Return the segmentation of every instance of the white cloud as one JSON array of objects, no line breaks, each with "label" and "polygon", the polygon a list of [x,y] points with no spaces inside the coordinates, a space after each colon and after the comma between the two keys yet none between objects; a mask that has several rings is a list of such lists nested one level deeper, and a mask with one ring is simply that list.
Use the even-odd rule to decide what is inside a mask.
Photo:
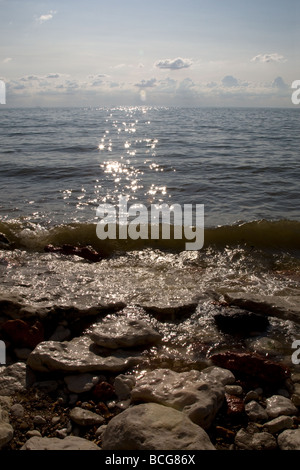
[{"label": "white cloud", "polygon": [[37,21],[41,24],[48,21],[52,19],[53,17],[57,12],[52,10],[50,11],[46,14],[44,14],[37,18]]},{"label": "white cloud", "polygon": [[251,59],[251,62],[267,63],[274,62],[278,63],[280,62],[284,62],[287,60],[283,57],[285,56],[280,55],[277,53],[273,53],[271,54],[260,54],[256,56]]},{"label": "white cloud", "polygon": [[158,68],[163,69],[178,70],[184,68],[188,68],[192,65],[192,61],[189,59],[176,58],[174,59],[165,59],[157,61],[154,65]]}]

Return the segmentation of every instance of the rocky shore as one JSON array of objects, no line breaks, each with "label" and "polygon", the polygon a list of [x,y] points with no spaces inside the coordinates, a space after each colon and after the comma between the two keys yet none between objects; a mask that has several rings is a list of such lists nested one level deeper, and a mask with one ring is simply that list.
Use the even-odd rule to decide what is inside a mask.
[{"label": "rocky shore", "polygon": [[156,325],[180,321],[197,307],[197,300],[185,305],[140,305],[136,308],[145,312],[144,318],[133,317],[134,307],[120,303],[100,304],[87,309],[62,306],[39,306],[27,305],[22,298],[1,294],[0,299],[0,338],[6,344],[6,364],[0,367],[0,448],[5,451],[18,450],[270,450],[300,450],[300,370],[297,365],[274,359],[266,352],[258,353],[244,347],[239,350],[229,340],[237,335],[247,338],[267,329],[270,317],[283,315],[293,322],[299,318],[297,303],[280,301],[280,306],[271,300],[239,295],[227,297],[223,303],[210,300],[216,304],[215,325],[227,335],[227,345],[212,353],[208,348],[197,346],[202,353],[201,360],[180,367],[151,361],[151,352],[165,343],[163,329],[155,328],[146,315],[155,317]]}]

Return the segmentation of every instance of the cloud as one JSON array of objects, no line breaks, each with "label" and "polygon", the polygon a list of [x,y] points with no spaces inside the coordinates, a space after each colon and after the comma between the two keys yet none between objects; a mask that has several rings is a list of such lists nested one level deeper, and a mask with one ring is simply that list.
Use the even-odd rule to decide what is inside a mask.
[{"label": "cloud", "polygon": [[1,62],[5,64],[11,62],[13,59],[9,57],[6,58]]},{"label": "cloud", "polygon": [[37,21],[41,24],[48,21],[52,19],[53,17],[57,12],[52,10],[50,11],[46,14],[42,15],[41,16],[37,18]]},{"label": "cloud", "polygon": [[238,80],[234,77],[230,75],[223,77],[222,82],[223,86],[228,87],[234,87],[238,86]]},{"label": "cloud", "polygon": [[157,79],[153,78],[148,80],[143,80],[139,83],[136,83],[135,86],[142,88],[149,88],[154,87],[156,84],[156,80]]},{"label": "cloud", "polygon": [[189,59],[176,58],[174,59],[165,59],[157,61],[154,65],[158,68],[163,69],[177,70],[185,68],[189,68],[192,64],[192,61]]},{"label": "cloud", "polygon": [[272,86],[272,88],[277,88],[283,90],[289,88],[289,87],[284,81],[282,78],[283,77],[278,77],[273,81]]},{"label": "cloud", "polygon": [[260,54],[256,56],[251,59],[251,62],[267,63],[274,62],[278,63],[280,62],[284,62],[287,60],[283,57],[285,56],[280,55],[277,53],[273,53],[271,54]]}]

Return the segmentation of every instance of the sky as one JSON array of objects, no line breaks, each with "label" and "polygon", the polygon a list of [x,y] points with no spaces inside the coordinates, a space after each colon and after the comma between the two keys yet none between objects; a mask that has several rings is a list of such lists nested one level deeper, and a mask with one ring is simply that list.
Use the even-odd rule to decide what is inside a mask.
[{"label": "sky", "polygon": [[300,79],[300,0],[153,0],[84,0],[0,0],[0,80],[5,83],[7,107],[39,106],[121,106],[125,105],[186,106],[246,106],[291,107],[292,82]]}]

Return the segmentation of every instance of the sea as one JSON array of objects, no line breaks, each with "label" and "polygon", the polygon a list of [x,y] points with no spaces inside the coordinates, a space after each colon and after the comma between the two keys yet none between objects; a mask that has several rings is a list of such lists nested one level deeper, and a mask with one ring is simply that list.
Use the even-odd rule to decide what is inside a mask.
[{"label": "sea", "polygon": [[[135,107],[44,108],[0,109],[0,231],[12,243],[13,249],[2,245],[0,252],[0,293],[21,296],[27,304],[90,307],[102,302],[124,302],[127,306],[126,315],[142,318],[150,322],[163,332],[164,340],[160,349],[153,348],[149,361],[162,365],[196,367],[203,351],[213,352],[232,347],[256,351],[285,360],[292,354],[292,342],[300,338],[299,323],[273,316],[268,331],[246,339],[234,338],[220,332],[214,323],[214,315],[226,293],[239,293],[287,298],[299,296],[300,274],[300,222],[299,199],[300,164],[300,111],[296,108],[183,108],[139,106]],[[182,239],[100,239],[97,234],[97,209],[105,204],[116,207],[121,196],[127,198],[129,205],[142,205],[147,208],[157,205],[204,206],[204,245],[198,250],[187,250]],[[196,298],[200,299],[195,313],[176,321],[160,322],[142,309],[143,304],[175,305],[189,303]],[[96,264],[80,257],[46,252],[44,247],[50,244],[57,248],[67,243],[77,247],[87,247],[105,254]]]}]

